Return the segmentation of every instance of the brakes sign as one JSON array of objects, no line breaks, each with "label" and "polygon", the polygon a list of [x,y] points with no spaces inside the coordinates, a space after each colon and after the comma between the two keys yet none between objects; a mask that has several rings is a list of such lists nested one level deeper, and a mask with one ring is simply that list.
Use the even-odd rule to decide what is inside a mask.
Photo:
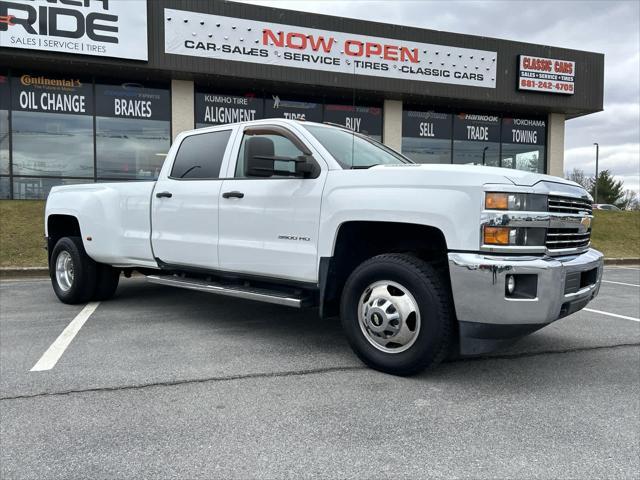
[{"label": "brakes sign", "polygon": [[551,93],[574,94],[575,88],[574,80],[575,78],[575,62],[570,61],[520,55],[519,62],[518,88],[521,90],[528,90],[546,92]]}]

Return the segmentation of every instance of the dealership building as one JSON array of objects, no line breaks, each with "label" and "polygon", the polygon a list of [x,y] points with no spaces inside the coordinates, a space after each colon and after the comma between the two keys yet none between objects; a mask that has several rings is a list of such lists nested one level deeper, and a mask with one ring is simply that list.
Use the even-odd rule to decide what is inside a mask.
[{"label": "dealership building", "polygon": [[[340,124],[377,139],[420,163],[474,163],[563,175],[565,121],[603,109],[604,55],[534,44],[219,1],[155,0],[0,0],[0,198],[27,199],[45,198],[52,186],[92,182],[155,179],[173,139],[182,131],[224,123],[274,117]],[[429,26],[429,5],[425,5],[424,25]]]}]

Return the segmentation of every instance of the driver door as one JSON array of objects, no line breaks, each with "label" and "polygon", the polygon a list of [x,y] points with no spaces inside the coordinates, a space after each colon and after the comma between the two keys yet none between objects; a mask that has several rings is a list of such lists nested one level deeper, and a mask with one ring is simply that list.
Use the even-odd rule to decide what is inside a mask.
[{"label": "driver door", "polygon": [[293,132],[281,126],[245,127],[237,139],[235,159],[231,159],[227,178],[223,181],[219,206],[219,235],[218,254],[221,270],[307,282],[317,282],[318,239],[321,199],[328,167],[321,161],[311,158],[318,168],[312,178],[295,177],[295,162],[272,161],[273,168],[282,173],[289,171],[290,175],[271,175],[250,169],[248,159],[254,156],[253,166],[270,157],[298,157],[309,150]]}]

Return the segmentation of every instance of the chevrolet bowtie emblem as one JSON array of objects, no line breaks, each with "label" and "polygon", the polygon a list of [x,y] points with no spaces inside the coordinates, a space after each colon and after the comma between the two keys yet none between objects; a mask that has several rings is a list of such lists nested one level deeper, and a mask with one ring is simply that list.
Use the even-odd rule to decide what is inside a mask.
[{"label": "chevrolet bowtie emblem", "polygon": [[583,231],[588,231],[591,225],[591,218],[589,217],[585,217],[580,221]]}]

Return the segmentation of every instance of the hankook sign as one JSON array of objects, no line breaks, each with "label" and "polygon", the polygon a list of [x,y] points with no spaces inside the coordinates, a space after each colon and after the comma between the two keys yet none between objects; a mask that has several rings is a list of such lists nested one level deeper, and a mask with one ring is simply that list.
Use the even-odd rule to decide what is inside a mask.
[{"label": "hankook sign", "polygon": [[0,0],[0,47],[19,48],[141,60],[148,60],[147,33],[147,0]]},{"label": "hankook sign", "polygon": [[421,43],[287,25],[179,10],[165,9],[165,53],[299,68],[333,72],[491,88],[495,88],[497,56],[494,52]]}]

